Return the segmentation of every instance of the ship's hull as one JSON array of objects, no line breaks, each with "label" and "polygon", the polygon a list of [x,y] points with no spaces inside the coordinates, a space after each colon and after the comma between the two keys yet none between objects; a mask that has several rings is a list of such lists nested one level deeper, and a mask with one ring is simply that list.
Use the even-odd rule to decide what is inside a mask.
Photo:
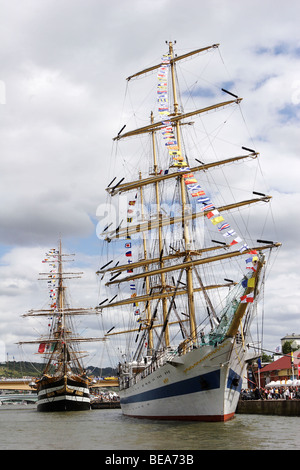
[{"label": "ship's hull", "polygon": [[245,350],[241,344],[236,344],[234,340],[228,339],[214,348],[207,346],[195,349],[180,357],[175,357],[156,370],[150,369],[144,372],[144,376],[128,387],[120,391],[121,407],[124,415],[138,418],[176,420],[222,421],[226,421],[234,417],[240,393],[245,367]]},{"label": "ship's hull", "polygon": [[90,401],[89,390],[87,384],[87,382],[79,378],[79,379],[66,377],[55,378],[53,377],[45,377],[38,382],[38,393],[37,410],[45,412],[50,411],[73,411],[90,410]]}]

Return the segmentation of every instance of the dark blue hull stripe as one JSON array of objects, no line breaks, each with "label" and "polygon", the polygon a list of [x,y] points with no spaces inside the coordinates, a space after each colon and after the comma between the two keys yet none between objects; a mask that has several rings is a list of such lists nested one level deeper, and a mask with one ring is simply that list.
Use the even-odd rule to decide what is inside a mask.
[{"label": "dark blue hull stripe", "polygon": [[164,386],[148,391],[137,394],[127,397],[121,397],[121,404],[127,404],[137,402],[151,401],[152,400],[167,398],[174,396],[184,395],[204,391],[220,388],[220,369],[215,371],[211,372],[195,377]]}]

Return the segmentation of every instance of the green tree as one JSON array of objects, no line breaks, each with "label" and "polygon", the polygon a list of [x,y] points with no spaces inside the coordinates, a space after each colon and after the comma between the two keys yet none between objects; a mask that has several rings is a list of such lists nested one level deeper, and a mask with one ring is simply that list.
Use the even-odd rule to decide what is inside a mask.
[{"label": "green tree", "polygon": [[293,351],[295,351],[299,348],[295,347],[297,348],[292,347],[292,345],[293,341],[287,341],[283,344],[282,349],[282,353],[284,354],[288,354],[292,352]]}]

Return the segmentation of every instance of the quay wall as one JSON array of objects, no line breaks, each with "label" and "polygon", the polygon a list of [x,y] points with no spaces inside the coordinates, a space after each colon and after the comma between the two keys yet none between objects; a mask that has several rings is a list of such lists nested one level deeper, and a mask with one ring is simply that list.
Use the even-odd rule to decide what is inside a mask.
[{"label": "quay wall", "polygon": [[300,416],[300,400],[296,399],[289,400],[281,399],[273,400],[239,400],[236,412],[238,414],[254,414],[267,415],[290,416]]}]

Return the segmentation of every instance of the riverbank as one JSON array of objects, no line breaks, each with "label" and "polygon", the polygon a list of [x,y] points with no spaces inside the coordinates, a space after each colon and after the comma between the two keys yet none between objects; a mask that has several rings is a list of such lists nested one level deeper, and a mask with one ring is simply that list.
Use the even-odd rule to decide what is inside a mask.
[{"label": "riverbank", "polygon": [[270,400],[239,400],[236,412],[238,414],[255,414],[266,415],[289,416],[300,416],[300,400],[298,399],[289,400],[283,399],[274,399]]}]

